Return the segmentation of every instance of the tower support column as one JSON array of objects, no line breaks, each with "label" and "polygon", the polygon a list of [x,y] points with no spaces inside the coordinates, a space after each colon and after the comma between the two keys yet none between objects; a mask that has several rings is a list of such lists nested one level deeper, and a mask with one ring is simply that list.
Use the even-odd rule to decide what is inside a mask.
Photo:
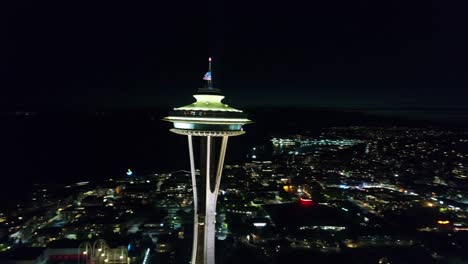
[{"label": "tower support column", "polygon": [[192,135],[188,135],[188,142],[190,162],[191,179],[192,183],[193,201],[194,218],[193,239],[192,250],[191,263],[194,264],[196,263],[196,258],[198,239],[198,228],[199,224],[198,207],[198,196],[197,191],[196,174],[194,158],[193,144]]},{"label": "tower support column", "polygon": [[[213,137],[211,136],[206,136],[206,156],[201,158],[206,165],[205,175],[199,175],[205,178],[205,206],[198,205],[198,201],[196,181],[195,166],[192,135],[188,135],[189,150],[194,202],[194,232],[191,264],[215,264],[216,220],[216,207],[222,173],[227,146],[228,136],[223,136],[219,153],[218,163],[216,170],[212,170],[212,161],[215,157],[212,151]],[[198,209],[204,207],[204,212],[199,212]],[[215,175],[211,175],[212,171],[216,173]],[[215,181],[212,183],[212,179]]]}]

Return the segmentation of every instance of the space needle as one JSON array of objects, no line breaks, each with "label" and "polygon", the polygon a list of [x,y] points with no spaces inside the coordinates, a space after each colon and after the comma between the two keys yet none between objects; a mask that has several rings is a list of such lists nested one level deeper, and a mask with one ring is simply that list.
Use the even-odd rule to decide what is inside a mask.
[{"label": "space needle", "polygon": [[[193,244],[191,264],[215,264],[215,241],[216,207],[226,150],[229,137],[244,134],[243,125],[251,122],[241,110],[235,109],[222,102],[224,98],[219,89],[213,87],[212,82],[211,59],[209,57],[209,70],[204,76],[205,86],[198,89],[194,96],[196,100],[193,104],[173,109],[164,120],[173,123],[173,127],[170,131],[177,134],[187,136],[190,161],[191,177],[193,189],[194,221],[194,229]],[[199,167],[200,173],[197,177],[195,156],[200,162]]]}]

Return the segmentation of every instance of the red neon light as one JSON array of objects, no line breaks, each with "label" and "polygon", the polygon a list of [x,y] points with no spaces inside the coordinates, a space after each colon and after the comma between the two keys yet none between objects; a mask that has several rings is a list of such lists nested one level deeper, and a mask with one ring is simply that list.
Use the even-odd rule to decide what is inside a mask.
[{"label": "red neon light", "polygon": [[305,198],[300,197],[299,199],[301,204],[304,205],[311,205],[313,204],[313,200]]}]

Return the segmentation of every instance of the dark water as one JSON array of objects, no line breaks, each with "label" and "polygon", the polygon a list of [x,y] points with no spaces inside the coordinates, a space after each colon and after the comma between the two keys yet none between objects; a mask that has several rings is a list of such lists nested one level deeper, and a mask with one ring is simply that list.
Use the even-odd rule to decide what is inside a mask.
[{"label": "dark water", "polygon": [[446,125],[452,127],[461,127],[465,128],[468,127],[468,109],[459,108],[457,109],[444,108],[442,109],[434,109],[427,108],[423,109],[368,109],[364,110],[366,113],[379,116],[394,117],[404,118],[408,118],[416,120],[423,120],[440,125]]},{"label": "dark water", "polygon": [[[182,169],[188,169],[188,157],[186,138],[169,132],[170,124],[160,120],[167,114],[167,109],[151,110],[94,112],[47,111],[26,112],[4,112],[0,114],[1,129],[0,136],[1,155],[0,160],[2,187],[0,194],[0,206],[25,196],[32,183],[68,183],[86,180],[99,181],[109,178],[123,177],[129,167],[138,175]],[[251,146],[264,144],[272,135],[298,133],[306,133],[317,136],[323,127],[355,125],[380,125],[387,126],[400,125],[423,126],[438,124],[459,127],[467,126],[468,112],[456,114],[450,112],[450,118],[439,120],[432,120],[425,110],[426,118],[401,112],[398,113],[354,110],[288,109],[255,109],[249,111],[251,119],[256,122],[246,127],[247,135],[230,139],[226,163],[242,163]],[[439,119],[445,113],[437,112]]]}]

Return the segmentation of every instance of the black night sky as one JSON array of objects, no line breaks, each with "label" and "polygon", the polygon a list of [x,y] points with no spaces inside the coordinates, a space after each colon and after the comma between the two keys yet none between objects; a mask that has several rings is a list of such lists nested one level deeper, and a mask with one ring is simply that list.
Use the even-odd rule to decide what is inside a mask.
[{"label": "black night sky", "polygon": [[46,107],[97,108],[115,108],[164,107],[191,102],[190,96],[201,84],[208,57],[213,55],[215,83],[235,105],[261,106],[378,107],[464,107],[467,95],[467,5],[461,1],[354,1],[334,0],[330,1],[307,1],[308,4],[291,2],[219,1],[213,3],[198,1],[148,1],[144,3],[130,1],[101,3],[93,1],[12,1],[1,8],[0,79],[2,108]]}]

